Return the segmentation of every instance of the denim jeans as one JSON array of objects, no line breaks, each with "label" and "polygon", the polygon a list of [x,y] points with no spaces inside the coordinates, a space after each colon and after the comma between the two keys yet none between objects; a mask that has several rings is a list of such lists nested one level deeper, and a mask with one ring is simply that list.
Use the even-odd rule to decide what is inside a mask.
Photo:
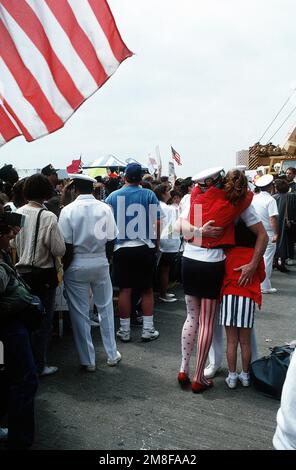
[{"label": "denim jeans", "polygon": [[2,389],[3,399],[5,398],[8,417],[8,447],[11,449],[27,449],[32,445],[34,437],[34,399],[38,384],[38,380],[28,331],[24,325],[19,321],[15,320],[7,326],[0,328],[0,339],[3,343],[4,347],[4,358],[5,370],[2,377]]}]

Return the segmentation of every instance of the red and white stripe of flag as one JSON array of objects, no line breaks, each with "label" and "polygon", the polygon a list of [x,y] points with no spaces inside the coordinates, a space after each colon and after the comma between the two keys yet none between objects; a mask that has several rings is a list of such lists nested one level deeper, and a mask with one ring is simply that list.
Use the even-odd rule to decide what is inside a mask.
[{"label": "red and white stripe of flag", "polygon": [[28,142],[60,129],[78,107],[99,88],[103,85],[116,70],[122,61],[131,56],[132,52],[126,46],[121,37],[108,4],[106,0],[0,0],[0,93],[0,146],[22,133]]},{"label": "red and white stripe of flag", "polygon": [[175,160],[178,165],[182,165],[181,158],[181,157],[177,151],[171,146],[172,155],[172,159]]}]

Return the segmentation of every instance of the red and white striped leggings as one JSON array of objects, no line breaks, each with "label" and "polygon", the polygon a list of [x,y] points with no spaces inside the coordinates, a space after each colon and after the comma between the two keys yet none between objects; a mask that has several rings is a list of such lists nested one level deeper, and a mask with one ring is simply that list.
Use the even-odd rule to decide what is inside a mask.
[{"label": "red and white striped leggings", "polygon": [[196,364],[195,372],[192,380],[201,383],[209,384],[203,373],[205,364],[212,341],[215,315],[216,314],[218,301],[211,299],[200,299],[192,296],[186,295],[185,298],[187,310],[187,317],[183,326],[181,343],[182,351],[182,356],[181,371],[184,372],[189,373],[189,362],[195,344],[197,333],[198,333],[197,347]]}]

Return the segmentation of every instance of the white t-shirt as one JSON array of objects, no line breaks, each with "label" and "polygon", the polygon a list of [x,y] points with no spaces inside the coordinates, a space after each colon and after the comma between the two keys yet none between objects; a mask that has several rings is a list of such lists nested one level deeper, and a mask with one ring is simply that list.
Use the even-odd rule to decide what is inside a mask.
[{"label": "white t-shirt", "polygon": [[273,444],[276,450],[296,450],[296,392],[295,394],[296,386],[296,353],[294,352],[289,366],[283,388],[281,399],[281,406],[277,414],[277,427],[273,439]]},{"label": "white t-shirt", "polygon": [[59,220],[59,227],[66,243],[74,245],[74,255],[82,256],[93,255],[99,255],[105,250],[105,246],[107,242],[116,238],[118,231],[115,221],[112,209],[106,204],[98,200],[92,195],[80,195],[71,203],[62,209]]},{"label": "white t-shirt", "polygon": [[272,227],[271,227],[269,218],[273,216],[277,216],[279,215],[277,206],[276,201],[269,193],[265,191],[261,191],[261,192],[255,195],[252,202],[259,217],[263,224],[265,229],[269,235],[273,233]]},{"label": "white t-shirt", "polygon": [[174,253],[178,252],[180,248],[180,239],[179,235],[173,232],[173,227],[178,217],[178,209],[165,203],[160,200],[160,206],[163,212],[164,216],[161,220],[161,225],[160,248],[160,252]]},{"label": "white t-shirt", "polygon": [[[224,260],[225,258],[224,250],[221,248],[217,248],[209,249],[197,246],[190,243],[185,243],[185,247],[184,249],[183,256],[194,260],[206,262],[219,262]],[[252,203],[241,215],[240,217],[245,223],[247,227],[254,225],[260,221],[260,220]],[[190,198],[188,203],[180,215],[180,217],[184,219],[188,219],[190,210]]]}]

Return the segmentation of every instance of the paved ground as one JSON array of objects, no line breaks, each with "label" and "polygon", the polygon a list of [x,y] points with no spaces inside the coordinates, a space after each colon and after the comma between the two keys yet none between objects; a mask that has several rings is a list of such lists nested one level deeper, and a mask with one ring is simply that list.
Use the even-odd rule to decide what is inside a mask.
[{"label": "paved ground", "polygon": [[[140,343],[140,328],[134,328],[132,334],[133,341],[128,344],[117,344],[123,358],[119,366],[113,368],[107,367],[98,329],[93,330],[94,341],[96,345],[98,370],[93,374],[80,372],[70,329],[66,329],[64,339],[55,338],[52,344],[51,363],[60,367],[59,374],[42,379],[36,402],[37,427],[35,449],[88,449],[105,450],[126,449],[161,450],[180,449],[271,449],[279,402],[261,395],[252,388],[229,390],[224,382],[226,368],[215,380],[215,387],[202,395],[195,395],[190,391],[182,391],[177,384],[176,377],[180,361],[180,334],[185,315],[185,306],[182,291],[178,290],[179,302],[174,304],[156,304],[155,323],[160,332],[160,339],[151,343]],[[260,355],[267,353],[269,347],[296,339],[295,305],[296,299],[296,268],[288,274],[275,273],[273,283],[279,290],[278,294],[264,296],[263,310],[256,316],[256,330]]]}]

